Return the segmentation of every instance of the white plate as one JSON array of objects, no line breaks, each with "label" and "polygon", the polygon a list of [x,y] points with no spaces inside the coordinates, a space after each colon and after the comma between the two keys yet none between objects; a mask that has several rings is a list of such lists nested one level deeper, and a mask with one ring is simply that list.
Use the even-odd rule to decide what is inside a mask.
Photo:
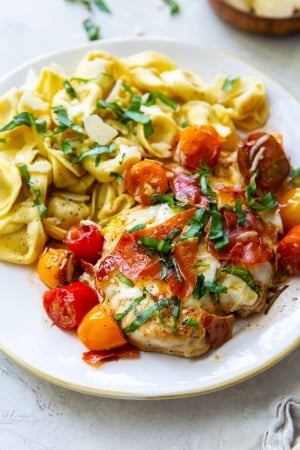
[{"label": "white plate", "polygon": [[[105,364],[100,368],[92,368],[81,360],[83,347],[77,338],[50,325],[41,307],[41,295],[44,288],[39,281],[33,268],[18,267],[1,262],[0,271],[1,298],[0,303],[0,347],[5,354],[21,365],[44,379],[70,389],[101,396],[121,398],[139,398],[144,399],[181,397],[201,394],[225,388],[258,374],[281,360],[299,345],[300,315],[300,279],[295,279],[266,315],[258,315],[248,320],[237,322],[233,338],[220,348],[202,357],[192,360],[152,353],[143,353],[139,360],[122,360]],[[217,73],[258,76],[265,83],[271,106],[271,117],[266,129],[283,134],[287,152],[295,166],[300,165],[300,156],[296,153],[300,143],[300,129],[299,125],[300,103],[282,87],[263,73],[234,57],[216,49],[200,47],[192,44],[168,40],[148,39],[138,39],[100,41],[78,48],[60,51],[33,61],[12,72],[0,81],[0,95],[13,86],[21,86],[30,67],[38,72],[44,65],[54,62],[63,66],[71,76],[76,65],[88,50],[98,48],[110,52],[119,57],[146,50],[155,50],[167,55],[182,67],[195,71],[204,78],[209,80]]]}]

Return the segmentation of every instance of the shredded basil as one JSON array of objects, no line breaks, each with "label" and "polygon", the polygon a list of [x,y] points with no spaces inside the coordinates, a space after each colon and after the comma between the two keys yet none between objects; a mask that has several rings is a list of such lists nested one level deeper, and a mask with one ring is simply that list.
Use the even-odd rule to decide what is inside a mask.
[{"label": "shredded basil", "polygon": [[115,152],[116,148],[115,144],[111,144],[107,146],[96,144],[92,147],[92,148],[86,151],[85,151],[78,156],[75,156],[71,158],[72,163],[74,164],[78,164],[82,162],[85,158],[95,156],[95,166],[98,166],[101,160],[101,156],[107,154],[105,155],[109,155]]},{"label": "shredded basil", "polygon": [[114,318],[118,323],[122,318],[123,318],[131,311],[137,307],[146,297],[146,295],[144,292],[142,295],[134,299],[132,303],[121,313],[115,315]]},{"label": "shredded basil", "polygon": [[194,299],[200,299],[207,293],[212,294],[212,297],[216,300],[217,300],[220,293],[225,293],[227,292],[227,288],[220,283],[215,279],[212,281],[206,281],[204,276],[201,272],[197,274],[197,279],[196,284],[193,290],[192,294]]},{"label": "shredded basil", "polygon": [[200,208],[196,210],[196,211],[193,218],[188,222],[189,228],[184,237],[184,238],[188,238],[197,237],[199,241],[202,239],[204,229],[208,222],[209,218],[209,212],[204,208]]},{"label": "shredded basil", "polygon": [[146,106],[151,106],[156,103],[157,98],[158,99],[174,110],[176,110],[178,106],[178,104],[176,101],[169,97],[159,92],[151,92],[150,94],[149,92],[147,99],[145,103]]},{"label": "shredded basil", "polygon": [[115,178],[115,180],[117,183],[121,183],[123,180],[122,174],[121,176],[119,173],[115,172],[110,172],[109,174],[110,176]]},{"label": "shredded basil", "polygon": [[52,108],[57,117],[57,119],[59,123],[59,127],[56,128],[53,133],[54,135],[59,134],[63,132],[69,128],[76,132],[81,134],[85,134],[85,133],[84,129],[80,126],[76,124],[69,118],[66,110],[63,106],[59,105]]},{"label": "shredded basil", "polygon": [[182,325],[191,327],[195,328],[199,327],[199,322],[198,322],[195,320],[191,318],[187,318],[182,321]]},{"label": "shredded basil", "polygon": [[246,224],[246,218],[245,213],[243,210],[243,204],[242,200],[238,199],[235,203],[235,211],[237,216],[238,224],[242,226],[245,226]]},{"label": "shredded basil", "polygon": [[246,283],[247,283],[250,288],[259,295],[261,291],[260,290],[255,280],[252,275],[248,270],[233,266],[226,266],[220,271],[222,272],[226,272],[234,275],[240,278],[241,279]]},{"label": "shredded basil", "polygon": [[70,142],[67,140],[63,140],[61,144],[63,153],[66,155],[68,155],[72,153],[73,152]]},{"label": "shredded basil", "polygon": [[251,178],[249,184],[246,189],[245,196],[247,205],[252,208],[258,211],[263,211],[270,210],[274,208],[278,205],[278,201],[271,191],[269,192],[259,199],[255,198],[256,190],[257,186],[256,185],[256,178],[257,174],[255,172]]},{"label": "shredded basil", "polygon": [[91,41],[98,40],[100,37],[100,28],[99,26],[94,24],[91,19],[86,19],[83,21],[83,25],[86,32],[89,40]]},{"label": "shredded basil", "polygon": [[136,316],[136,317],[132,323],[123,329],[123,332],[126,334],[131,333],[135,331],[144,323],[154,316],[157,311],[158,313],[169,306],[173,306],[173,310],[174,326],[173,325],[174,335],[176,332],[177,324],[178,316],[179,318],[180,306],[179,308],[180,303],[178,297],[173,296],[166,299],[161,299],[159,300],[144,311]]},{"label": "shredded basil", "polygon": [[13,117],[13,118],[10,122],[0,129],[0,133],[1,132],[9,131],[23,125],[26,126],[34,128],[39,134],[43,135],[47,135],[46,128],[46,121],[42,119],[35,119],[32,113],[27,112],[23,112],[19,114]]},{"label": "shredded basil", "polygon": [[146,227],[145,224],[141,223],[142,224],[138,224],[133,227],[127,231],[129,232],[127,233],[133,233],[140,230],[144,229]]},{"label": "shredded basil", "polygon": [[186,207],[187,205],[187,203],[181,202],[177,200],[175,195],[173,194],[153,194],[151,197],[151,199],[155,205],[156,204],[167,203],[170,208],[177,208],[181,209]]},{"label": "shredded basil", "polygon": [[222,248],[228,244],[230,242],[225,234],[222,221],[222,214],[218,211],[214,210],[210,212],[211,216],[211,222],[208,236],[210,240],[216,241],[215,244],[215,249],[218,250]]},{"label": "shredded basil", "polygon": [[33,204],[35,205],[38,210],[40,217],[44,217],[47,211],[46,205],[42,202],[40,201],[40,197],[41,193],[40,190],[36,184],[32,182],[28,169],[27,165],[23,163],[18,165],[18,168],[26,184],[29,189],[34,195]]},{"label": "shredded basil", "polygon": [[203,194],[207,196],[209,200],[213,200],[217,198],[217,196],[216,192],[212,190],[207,181],[207,177],[211,174],[211,171],[209,167],[205,162],[201,161],[200,166],[201,168],[197,170],[197,173],[200,177],[200,187]]},{"label": "shredded basil", "polygon": [[236,82],[237,81],[239,80],[239,77],[234,76],[230,75],[226,77],[222,86],[222,90],[225,92],[231,91],[233,89]]},{"label": "shredded basil", "polygon": [[93,0],[94,3],[98,8],[99,9],[103,12],[110,14],[111,14],[111,11],[107,5],[103,0]]},{"label": "shredded basil", "polygon": [[63,84],[66,91],[71,98],[77,98],[77,95],[75,90],[71,83],[67,80],[65,80]]},{"label": "shredded basil", "polygon": [[165,3],[169,6],[171,15],[179,14],[180,10],[178,3],[174,0],[164,0],[164,4]]},{"label": "shredded basil", "polygon": [[133,281],[121,273],[117,273],[116,276],[122,283],[130,287],[134,287],[134,285]]},{"label": "shredded basil", "polygon": [[90,11],[91,9],[91,1],[89,0],[66,0],[71,3],[75,3],[80,4],[84,6]]}]

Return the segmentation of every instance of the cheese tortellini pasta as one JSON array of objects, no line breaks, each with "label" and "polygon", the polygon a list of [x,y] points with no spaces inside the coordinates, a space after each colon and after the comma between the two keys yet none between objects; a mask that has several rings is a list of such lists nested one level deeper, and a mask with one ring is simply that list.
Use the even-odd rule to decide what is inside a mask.
[{"label": "cheese tortellini pasta", "polygon": [[238,129],[250,130],[262,126],[268,117],[268,104],[263,84],[257,78],[220,75],[213,81],[203,79],[197,74],[180,67],[165,55],[152,51],[143,52],[119,59],[108,53],[100,50],[90,52],[79,62],[74,74],[66,74],[63,69],[53,65],[43,68],[39,74],[30,74],[22,87],[11,89],[0,98],[0,260],[21,264],[31,264],[37,259],[49,239],[63,240],[68,228],[81,220],[94,220],[104,227],[113,218],[135,206],[137,200],[125,190],[124,175],[133,165],[146,158],[154,159],[163,164],[172,164],[180,130],[189,125],[211,124],[222,138],[222,148],[226,157],[236,149]]}]

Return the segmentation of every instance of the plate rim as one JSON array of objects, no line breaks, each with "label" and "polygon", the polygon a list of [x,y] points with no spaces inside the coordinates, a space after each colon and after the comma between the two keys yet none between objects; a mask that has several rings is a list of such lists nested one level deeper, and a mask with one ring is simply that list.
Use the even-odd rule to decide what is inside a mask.
[{"label": "plate rim", "polygon": [[[138,392],[122,391],[111,389],[110,390],[93,387],[84,386],[76,383],[63,380],[35,367],[18,356],[0,343],[0,351],[9,359],[39,378],[69,390],[91,395],[109,398],[124,399],[154,400],[159,399],[175,399],[191,397],[202,395],[222,390],[231,387],[249,379],[269,369],[284,359],[300,346],[300,335],[279,353],[259,365],[233,377],[220,381],[209,386],[199,387],[172,393],[162,394],[142,394]],[[279,86],[291,97],[299,103],[299,98],[290,89],[267,72],[258,67],[235,54],[218,47],[199,44],[180,39],[162,37],[149,36],[136,38],[132,37],[104,39],[69,47],[67,46],[39,55],[24,62],[11,69],[7,73],[0,77],[0,86],[18,73],[26,70],[35,65],[49,63],[57,57],[67,52],[75,53],[81,51],[88,51],[99,48],[101,51],[101,46],[122,45],[129,42],[133,44],[137,42],[157,45],[166,44],[192,47],[196,49],[211,49],[249,67],[260,73]]]}]

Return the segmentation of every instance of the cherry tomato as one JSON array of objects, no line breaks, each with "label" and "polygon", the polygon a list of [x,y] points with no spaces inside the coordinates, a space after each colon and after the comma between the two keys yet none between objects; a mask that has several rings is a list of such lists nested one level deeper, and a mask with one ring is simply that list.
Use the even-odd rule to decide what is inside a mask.
[{"label": "cherry tomato", "polygon": [[180,131],[179,143],[178,145],[179,159],[185,167],[192,169],[196,169],[201,166],[201,162],[205,162],[210,168],[217,164],[220,153],[223,140],[214,127],[209,125],[202,125],[200,126],[193,126],[187,127]]},{"label": "cherry tomato", "polygon": [[99,227],[95,224],[83,221],[80,222],[80,223],[71,227],[68,231],[66,237],[63,241],[66,246],[73,252],[75,257],[80,260],[81,259],[94,265],[100,257],[102,252],[104,242],[104,238],[101,232]]},{"label": "cherry tomato", "polygon": [[125,176],[125,187],[128,192],[135,197],[136,201],[145,205],[153,204],[152,195],[157,194],[165,194],[168,190],[168,181],[167,172],[163,165],[156,161],[146,159],[141,161],[140,161],[131,167],[127,172]]},{"label": "cherry tomato", "polygon": [[300,275],[300,225],[296,225],[290,229],[286,235],[282,238],[278,245],[277,251],[280,257],[279,261],[285,271],[292,275]]},{"label": "cherry tomato", "polygon": [[296,225],[300,224],[300,187],[296,187],[284,192],[278,196],[279,200],[280,211],[283,224],[285,229],[289,229]]},{"label": "cherry tomato", "polygon": [[60,328],[66,330],[76,329],[84,316],[89,310],[99,303],[97,292],[89,286],[81,282],[77,281],[62,287],[58,287],[45,292],[43,296],[43,305],[46,312],[49,317],[53,322],[56,325]]},{"label": "cherry tomato", "polygon": [[74,268],[73,255],[71,251],[65,249],[59,248],[48,248],[43,252],[38,261],[37,266],[37,270],[39,277],[48,287],[53,288],[57,287],[58,285],[63,284],[67,282],[71,282],[73,274]]},{"label": "cherry tomato", "polygon": [[256,183],[258,187],[264,190],[273,190],[279,188],[290,172],[290,164],[280,143],[276,140],[274,136],[264,132],[256,132],[251,134],[239,144],[237,157],[239,168],[246,181],[249,182],[251,175],[255,172],[257,172]]},{"label": "cherry tomato", "polygon": [[85,315],[78,328],[77,333],[79,338],[84,345],[90,350],[96,351],[109,350],[113,348],[119,347],[127,343],[127,341],[122,332],[121,329],[117,323],[108,313],[101,304],[97,304]]}]

